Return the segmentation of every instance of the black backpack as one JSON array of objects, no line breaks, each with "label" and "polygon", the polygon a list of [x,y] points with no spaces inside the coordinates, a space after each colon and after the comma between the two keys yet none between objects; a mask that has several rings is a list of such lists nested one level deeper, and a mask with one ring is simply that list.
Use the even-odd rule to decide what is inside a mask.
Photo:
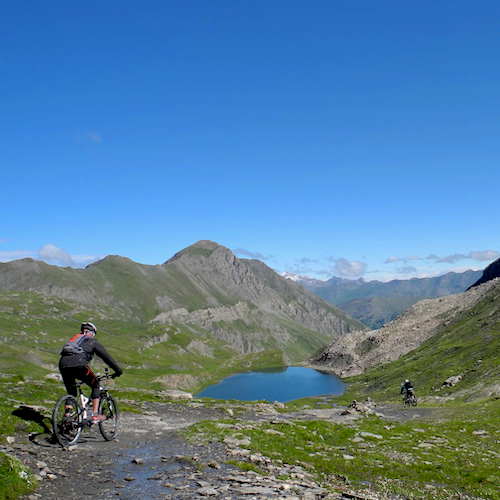
[{"label": "black backpack", "polygon": [[71,338],[63,347],[60,354],[63,356],[83,354],[85,352],[81,345],[87,337],[83,334],[79,334]]}]

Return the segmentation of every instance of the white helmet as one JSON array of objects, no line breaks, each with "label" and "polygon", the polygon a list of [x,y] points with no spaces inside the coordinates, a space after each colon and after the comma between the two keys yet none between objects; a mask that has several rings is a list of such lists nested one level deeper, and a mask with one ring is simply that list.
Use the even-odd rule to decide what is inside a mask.
[{"label": "white helmet", "polygon": [[96,326],[93,323],[89,322],[85,322],[81,324],[81,332],[83,333],[85,329],[94,333],[94,336],[97,332]]}]

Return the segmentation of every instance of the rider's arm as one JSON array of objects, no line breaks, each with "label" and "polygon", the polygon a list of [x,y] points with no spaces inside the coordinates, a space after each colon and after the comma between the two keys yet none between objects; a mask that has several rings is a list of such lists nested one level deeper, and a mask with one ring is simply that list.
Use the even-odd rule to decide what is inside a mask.
[{"label": "rider's arm", "polygon": [[122,375],[123,371],[118,364],[106,350],[98,341],[95,341],[94,351],[96,355],[104,361],[111,369],[115,371],[116,375]]}]

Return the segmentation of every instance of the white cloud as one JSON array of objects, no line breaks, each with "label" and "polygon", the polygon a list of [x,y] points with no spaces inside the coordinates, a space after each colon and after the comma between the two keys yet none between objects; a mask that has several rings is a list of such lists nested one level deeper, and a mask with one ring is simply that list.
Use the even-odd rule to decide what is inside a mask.
[{"label": "white cloud", "polygon": [[482,251],[473,251],[469,252],[469,257],[474,260],[481,261],[492,261],[500,257],[500,252],[493,250],[486,250]]},{"label": "white cloud", "polygon": [[398,267],[397,271],[399,274],[408,275],[412,274],[417,273],[418,269],[413,266],[404,266],[399,268]]},{"label": "white cloud", "polygon": [[24,250],[0,251],[0,262],[8,262],[14,260],[25,258],[32,258],[36,260],[41,260],[53,265],[68,266],[78,268],[83,267],[102,258],[101,256],[83,255],[72,255],[60,248],[52,244],[45,244],[38,251]]},{"label": "white cloud", "polygon": [[447,256],[441,257],[434,257],[429,260],[434,260],[439,263],[454,263],[458,261],[463,260],[468,258],[468,256],[463,254],[452,254]]},{"label": "white cloud", "polygon": [[54,263],[58,265],[74,266],[75,263],[71,255],[62,249],[52,244],[46,244],[39,249],[38,253],[41,259],[50,263]]},{"label": "white cloud", "polygon": [[469,259],[483,262],[488,261],[492,261],[500,257],[500,252],[493,250],[481,250],[479,251],[471,251],[466,254],[460,253],[456,253],[444,256],[439,256],[435,254],[430,254],[426,257],[413,256],[403,257],[390,256],[383,262],[386,264],[396,263],[398,262],[407,263],[411,261],[433,261],[437,263],[444,263],[453,264],[459,261]]},{"label": "white cloud", "polygon": [[350,261],[344,258],[335,259],[335,264],[334,268],[336,273],[341,277],[352,278],[359,277],[365,274],[367,265],[365,263],[358,261]]},{"label": "white cloud", "polygon": [[83,255],[71,255],[64,250],[52,244],[45,244],[38,252],[39,258],[51,264],[63,266],[78,267],[83,267],[102,258],[101,256]]},{"label": "white cloud", "polygon": [[98,144],[102,143],[102,139],[103,141],[101,134],[98,133],[93,131],[91,131],[86,134],[86,138],[91,142]]},{"label": "white cloud", "polygon": [[243,248],[236,248],[232,250],[235,254],[244,256],[249,257],[255,259],[263,260],[267,260],[271,258],[270,256],[266,256],[261,253],[253,251],[248,250]]},{"label": "white cloud", "polygon": [[390,256],[383,262],[386,263],[394,263],[399,262],[406,263],[412,261],[416,261],[425,259],[423,257],[415,256],[402,257]]}]

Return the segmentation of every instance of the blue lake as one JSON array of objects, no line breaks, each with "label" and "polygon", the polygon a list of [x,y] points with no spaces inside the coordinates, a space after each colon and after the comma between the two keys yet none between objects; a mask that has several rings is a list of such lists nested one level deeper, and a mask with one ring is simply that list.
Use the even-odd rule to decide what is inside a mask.
[{"label": "blue lake", "polygon": [[345,384],[336,376],[305,367],[286,367],[238,374],[229,377],[217,384],[208,387],[196,395],[196,397],[207,397],[219,399],[235,399],[248,401],[261,400],[286,402],[304,397],[330,394],[331,395],[339,395],[344,392]]}]

